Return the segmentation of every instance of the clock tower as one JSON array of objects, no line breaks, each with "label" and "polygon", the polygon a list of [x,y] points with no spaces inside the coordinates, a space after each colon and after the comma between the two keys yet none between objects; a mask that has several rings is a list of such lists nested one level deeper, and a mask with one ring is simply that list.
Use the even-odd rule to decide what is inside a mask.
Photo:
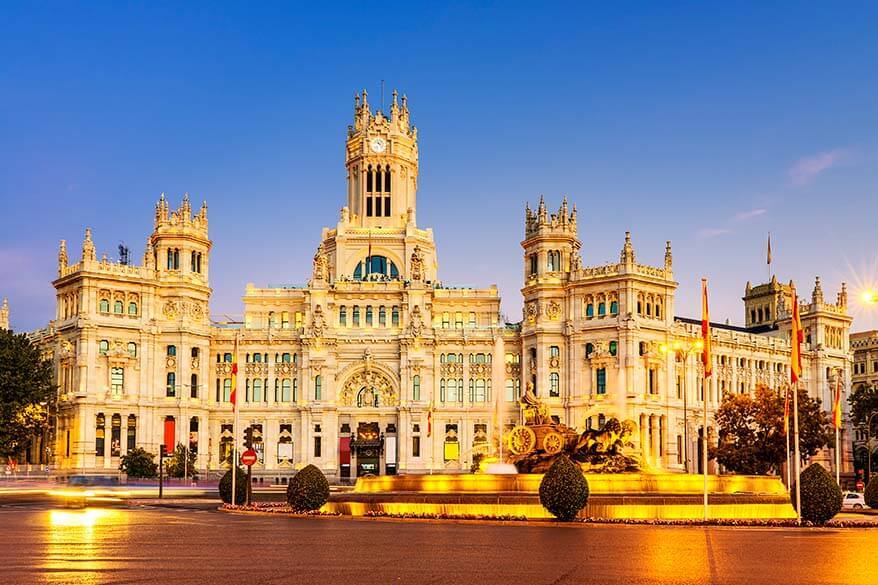
[{"label": "clock tower", "polygon": [[352,224],[361,227],[402,227],[415,222],[416,197],[418,166],[417,128],[411,126],[406,96],[399,99],[397,91],[393,91],[389,118],[380,110],[371,112],[365,89],[361,95],[355,97],[354,123],[348,127],[345,162],[348,175],[348,208]]}]

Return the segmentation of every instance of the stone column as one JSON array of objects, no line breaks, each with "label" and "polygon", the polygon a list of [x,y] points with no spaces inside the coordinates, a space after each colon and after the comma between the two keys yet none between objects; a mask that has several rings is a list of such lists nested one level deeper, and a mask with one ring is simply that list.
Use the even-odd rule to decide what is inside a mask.
[{"label": "stone column", "polygon": [[655,415],[651,415],[649,418],[650,424],[650,444],[651,462],[654,467],[661,467],[661,459],[659,453],[659,417]]}]

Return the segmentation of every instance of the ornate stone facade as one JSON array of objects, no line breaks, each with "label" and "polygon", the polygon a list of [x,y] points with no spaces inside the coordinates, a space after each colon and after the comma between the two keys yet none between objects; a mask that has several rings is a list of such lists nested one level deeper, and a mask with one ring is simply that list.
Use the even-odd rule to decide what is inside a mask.
[{"label": "ornate stone facade", "polygon": [[[516,424],[522,387],[531,384],[559,421],[581,432],[612,418],[637,421],[639,448],[649,465],[675,470],[695,467],[702,395],[713,411],[723,392],[751,392],[759,382],[779,388],[788,377],[790,314],[785,289],[772,281],[766,290],[749,287],[744,306],[760,303],[775,308],[747,328],[717,325],[714,329],[715,374],[702,394],[696,356],[663,351],[698,336],[696,321],[674,317],[675,284],[670,242],[659,267],[637,262],[631,235],[627,233],[617,263],[584,267],[575,206],[550,214],[543,200],[525,213],[523,321],[512,324],[501,322],[498,288],[454,288],[439,281],[433,232],[416,223],[418,160],[417,129],[411,125],[406,98],[393,94],[389,115],[371,110],[365,92],[355,99],[354,121],[346,137],[347,200],[334,227],[325,228],[313,261],[311,281],[305,286],[245,287],[243,322],[223,323],[209,321],[207,206],[193,216],[187,196],[175,212],[162,195],[140,267],[98,260],[90,229],[86,231],[80,262],[69,265],[67,246],[62,240],[58,253],[57,315],[48,329],[32,334],[53,355],[58,375],[60,405],[54,459],[61,470],[116,470],[121,454],[136,445],[157,453],[160,444],[189,443],[198,453],[198,469],[215,473],[228,464],[233,436],[252,426],[260,461],[254,472],[283,481],[291,469],[312,462],[334,477],[353,478],[361,474],[464,470],[496,441],[498,422]],[[849,380],[848,318],[843,301],[828,305],[817,291],[801,311],[811,335],[806,352],[806,384],[829,405],[827,382],[835,367]],[[230,396],[233,361],[238,364],[239,428],[236,434]]]}]

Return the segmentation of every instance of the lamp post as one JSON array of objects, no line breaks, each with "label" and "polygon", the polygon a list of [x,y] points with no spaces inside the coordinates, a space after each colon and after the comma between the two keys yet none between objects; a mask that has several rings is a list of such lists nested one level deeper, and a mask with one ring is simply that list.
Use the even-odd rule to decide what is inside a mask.
[{"label": "lamp post", "polygon": [[[703,350],[703,342],[701,339],[681,341],[675,340],[669,345],[663,343],[660,347],[661,352],[666,354],[670,352],[674,353],[675,357],[683,363],[683,381],[682,385],[683,403],[684,429],[684,465],[687,473],[690,472],[688,450],[689,445],[688,426],[688,393],[687,372],[688,359],[690,355]],[[705,430],[703,440],[707,441],[706,430]],[[704,465],[708,463],[705,460]]]}]

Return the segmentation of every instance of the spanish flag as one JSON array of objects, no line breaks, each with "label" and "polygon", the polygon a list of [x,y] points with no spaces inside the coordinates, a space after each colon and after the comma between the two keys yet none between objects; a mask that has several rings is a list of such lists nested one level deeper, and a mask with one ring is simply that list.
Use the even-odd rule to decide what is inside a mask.
[{"label": "spanish flag", "polygon": [[801,377],[802,371],[801,345],[804,340],[804,333],[802,329],[797,296],[795,288],[792,288],[792,299],[793,311],[791,327],[791,363],[790,376],[792,384],[795,386]]},{"label": "spanish flag", "polygon": [[708,303],[707,279],[702,277],[702,319],[701,330],[703,342],[702,357],[702,362],[704,366],[704,374],[707,378],[712,375],[712,366],[711,343],[709,312]]},{"label": "spanish flag", "polygon": [[236,394],[237,376],[238,370],[237,363],[233,363],[231,370],[231,380],[230,401],[232,405],[234,411],[236,408]]}]

